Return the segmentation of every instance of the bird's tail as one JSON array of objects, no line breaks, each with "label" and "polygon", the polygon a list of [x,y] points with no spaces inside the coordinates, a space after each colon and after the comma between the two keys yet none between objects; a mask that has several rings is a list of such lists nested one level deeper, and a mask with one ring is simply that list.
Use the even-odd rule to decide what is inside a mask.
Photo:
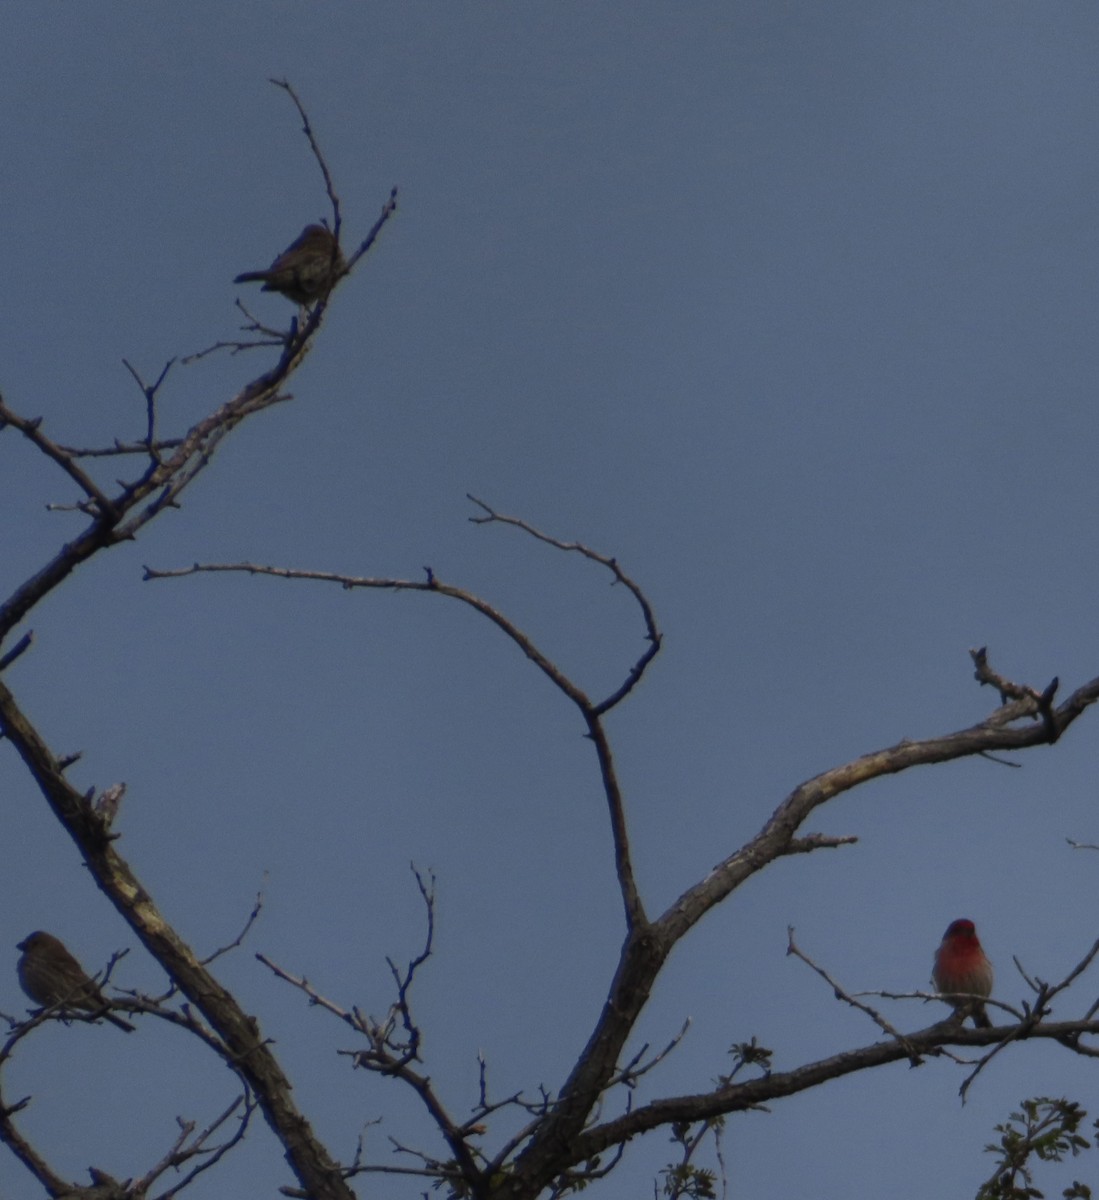
[{"label": "bird's tail", "polygon": [[993,1023],[989,1018],[986,1010],[984,1004],[978,1004],[974,1006],[972,1013],[974,1024],[977,1028],[993,1028]]}]

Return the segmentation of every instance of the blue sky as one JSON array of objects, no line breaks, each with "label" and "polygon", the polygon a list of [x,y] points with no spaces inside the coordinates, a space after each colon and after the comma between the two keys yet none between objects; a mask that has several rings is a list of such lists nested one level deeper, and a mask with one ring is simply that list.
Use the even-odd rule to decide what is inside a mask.
[{"label": "blue sky", "polygon": [[[618,558],[654,602],[666,647],[640,689],[610,720],[646,903],[655,913],[756,830],[798,781],[863,752],[980,721],[996,700],[973,682],[968,648],[986,644],[998,670],[1039,687],[1058,674],[1066,691],[1097,674],[1095,490],[1099,11],[1085,3],[766,3],[55,5],[10,10],[0,51],[0,206],[10,278],[0,341],[3,396],[65,443],[104,443],[142,431],[143,401],[120,360],[154,377],[165,361],[235,334],[237,294],[276,321],[290,306],[229,281],[266,263],[327,207],[295,113],[268,77],[290,78],[306,103],[338,184],[349,241],[365,234],[395,184],[401,209],[338,298],[287,403],[234,434],[180,510],[70,580],[33,615],[37,643],[7,678],[56,752],[85,751],[72,777],[84,788],[127,781],[120,848],[184,938],[204,953],[234,937],[261,888],[267,905],[247,947],[221,973],[276,1041],[302,1106],[341,1158],[367,1121],[371,1158],[392,1161],[387,1135],[437,1151],[410,1097],[335,1057],[351,1038],[254,962],[260,949],[337,1001],[382,1014],[391,999],[385,960],[418,950],[423,922],[409,861],[438,872],[438,943],[417,995],[429,1071],[457,1113],[476,1098],[476,1052],[484,1048],[496,1092],[558,1086],[596,1018],[623,931],[594,757],[568,704],[484,621],[439,599],[221,576],[143,584],[141,567],[244,560],[365,575],[419,577],[424,565],[504,609],[590,693],[610,692],[643,646],[637,612],[598,570],[504,530],[471,526],[465,493]],[[1091,906],[1099,859],[1064,840],[1096,841],[1094,722],[1085,717],[1058,746],[1020,756],[1021,770],[973,760],[864,786],[820,812],[812,829],[860,836],[858,846],[775,864],[708,917],[669,962],[638,1035],[662,1045],[690,1015],[692,1031],[645,1094],[699,1091],[727,1067],[726,1047],[757,1035],[784,1068],[876,1039],[876,1031],[785,952],[787,930],[850,988],[923,988],[942,929],[963,914],[976,920],[1009,1002],[1027,995],[1010,959],[1051,980],[1065,973],[1097,936]],[[1045,1044],[1001,1054],[959,1106],[960,1070],[937,1060],[839,1082],[728,1125],[731,1196],[968,1195],[987,1173],[990,1131],[1027,1094],[1090,1094],[1084,1064]],[[205,1121],[231,1094],[224,1069],[145,1021],[139,1039],[82,1027],[43,1031],[10,1071],[9,1095],[36,1095],[25,1126],[64,1169],[136,1174],[171,1144],[176,1114]],[[13,859],[0,882],[10,969],[0,1008],[22,1012],[13,943],[38,926],[57,932],[90,967],[130,945],[118,982],[155,991],[163,979],[96,891],[9,751],[0,750],[0,783]],[[79,527],[42,506],[73,495],[12,432],[0,437],[0,580],[5,594]],[[260,353],[174,368],[160,405],[164,429],[179,429],[219,404],[264,364]],[[245,1152],[190,1195],[271,1194],[289,1179],[267,1131],[257,1127]],[[605,1195],[644,1194],[670,1149],[661,1134],[632,1147]],[[34,1195],[19,1165],[0,1157],[0,1192]],[[929,1024],[932,1011],[913,1002],[888,1009],[902,1029]],[[1092,971],[1058,1013],[1078,1016],[1095,995]]]}]

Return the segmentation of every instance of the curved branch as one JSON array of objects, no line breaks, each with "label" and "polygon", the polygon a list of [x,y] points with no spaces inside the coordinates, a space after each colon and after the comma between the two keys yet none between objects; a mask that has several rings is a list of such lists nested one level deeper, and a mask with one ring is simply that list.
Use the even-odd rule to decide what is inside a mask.
[{"label": "curved branch", "polygon": [[333,209],[334,225],[333,231],[338,242],[341,219],[340,204],[329,168],[317,141],[308,115],[294,88],[287,80],[271,78],[269,82],[286,92],[295,106],[302,121],[302,131],[305,135],[323,176],[326,191]]},{"label": "curved branch", "polygon": [[578,542],[566,542],[546,534],[521,519],[498,513],[480,499],[467,492],[467,498],[483,510],[485,516],[468,518],[472,524],[499,523],[515,527],[544,543],[566,552],[575,552],[590,560],[606,567],[614,576],[615,581],[628,589],[640,608],[645,625],[649,646],[632,666],[625,681],[608,697],[592,706],[595,715],[600,716],[621,701],[638,684],[648,665],[660,651],[662,640],[651,605],[637,583],[624,573],[616,558],[603,555]]},{"label": "curved branch", "polygon": [[[582,689],[542,652],[530,637],[501,612],[476,595],[464,589],[441,582],[429,568],[425,581],[352,576],[328,572],[266,566],[252,563],[218,564],[194,564],[190,567],[164,570],[145,568],[144,579],[149,580],[184,577],[196,574],[230,572],[337,584],[346,590],[360,589],[427,592],[451,598],[472,608],[497,626],[581,712],[597,753],[610,816],[616,867],[628,929],[643,929],[647,921],[633,871],[623,801],[616,774],[611,749],[600,719],[608,704],[595,705]],[[640,671],[636,666],[631,671],[631,677]],[[653,645],[659,647],[658,634]]]},{"label": "curved branch", "polygon": [[616,870],[628,930],[640,929],[648,923],[632,865],[624,805],[611,749],[600,718],[633,690],[660,649],[662,640],[652,607],[638,584],[622,570],[616,559],[600,554],[580,542],[565,542],[540,531],[525,521],[500,514],[475,496],[468,497],[485,515],[469,518],[475,524],[498,523],[513,526],[544,543],[564,551],[576,553],[609,569],[616,583],[624,585],[640,607],[645,626],[648,647],[632,665],[620,686],[602,701],[595,702],[537,647],[531,638],[494,607],[468,591],[441,582],[429,568],[426,581],[355,577],[327,572],[298,570],[250,564],[194,564],[191,568],[158,571],[146,568],[146,580],[179,577],[201,572],[232,571],[335,583],[345,588],[428,591],[453,598],[480,612],[510,638],[556,687],[579,708],[596,751],[611,825]]}]

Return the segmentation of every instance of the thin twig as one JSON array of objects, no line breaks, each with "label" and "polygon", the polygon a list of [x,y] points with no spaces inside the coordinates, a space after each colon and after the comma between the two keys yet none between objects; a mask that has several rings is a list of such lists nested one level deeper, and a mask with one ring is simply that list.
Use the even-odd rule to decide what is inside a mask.
[{"label": "thin twig", "polygon": [[73,457],[40,431],[42,418],[25,419],[7,407],[0,396],[0,427],[6,423],[21,432],[39,451],[62,469],[85,493],[94,507],[93,515],[103,522],[115,522],[118,518],[114,502],[110,500],[93,480],[75,462]]},{"label": "thin twig", "polygon": [[253,907],[240,931],[235,939],[214,951],[200,962],[203,966],[207,966],[232,950],[241,946],[252,927],[258,919],[263,907],[263,890],[257,892]]},{"label": "thin twig", "polygon": [[595,713],[600,716],[621,701],[640,681],[646,668],[659,652],[662,640],[651,605],[639,585],[622,570],[616,558],[602,554],[579,542],[567,542],[542,532],[522,519],[499,513],[486,503],[472,494],[467,494],[467,498],[481,509],[484,515],[469,517],[472,524],[498,523],[518,528],[533,538],[563,551],[576,553],[607,568],[613,574],[615,582],[623,585],[629,590],[641,610],[646,630],[646,636],[649,646],[631,668],[626,679],[615,692],[593,706]]},{"label": "thin twig", "polygon": [[14,662],[34,643],[34,633],[32,629],[24,634],[10,651],[0,657],[0,672],[4,671]]},{"label": "thin twig", "polygon": [[334,224],[333,233],[338,243],[341,222],[340,203],[335,190],[332,176],[324,156],[321,151],[307,113],[294,88],[287,80],[272,78],[268,81],[286,92],[295,106],[303,123],[302,127],[323,177],[326,191],[332,206]]},{"label": "thin twig", "polygon": [[800,959],[830,985],[836,998],[865,1013],[886,1033],[898,1041],[909,1053],[912,1065],[917,1065],[920,1061],[919,1056],[906,1037],[882,1016],[877,1010],[863,1003],[845,989],[822,967],[815,962],[798,947],[794,938],[794,926],[788,926],[788,942],[787,953]]}]

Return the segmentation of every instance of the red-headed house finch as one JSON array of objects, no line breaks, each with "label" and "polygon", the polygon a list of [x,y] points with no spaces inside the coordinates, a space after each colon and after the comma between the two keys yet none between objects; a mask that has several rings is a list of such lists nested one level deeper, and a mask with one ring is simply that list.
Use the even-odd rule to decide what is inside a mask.
[{"label": "red-headed house finch", "polygon": [[[978,939],[973,921],[966,919],[957,919],[949,925],[935,954],[932,976],[932,982],[939,993],[987,997],[991,994],[993,983],[993,969]],[[993,1025],[980,1001],[959,998],[950,1002],[963,1021],[967,1015],[972,1015],[976,1027],[989,1028]]]},{"label": "red-headed house finch", "polygon": [[346,270],[346,265],[336,239],[330,231],[321,225],[311,224],[306,227],[294,243],[278,256],[267,270],[242,273],[235,278],[234,283],[263,281],[263,290],[277,292],[304,306],[327,295]]},{"label": "red-headed house finch", "polygon": [[89,977],[59,939],[43,931],[35,931],[16,946],[23,952],[17,967],[20,985],[30,999],[43,1007],[59,1006],[62,1012],[76,1010],[94,1012],[128,1033],[136,1030],[133,1025],[106,1011],[109,1002],[103,995],[97,983]]}]

